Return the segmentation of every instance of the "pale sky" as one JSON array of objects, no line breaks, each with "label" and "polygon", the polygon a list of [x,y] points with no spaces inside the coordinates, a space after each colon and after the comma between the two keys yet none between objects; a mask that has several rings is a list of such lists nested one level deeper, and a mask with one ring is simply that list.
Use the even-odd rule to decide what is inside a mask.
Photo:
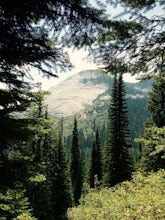
[{"label": "pale sky", "polygon": [[[36,73],[38,72],[35,70],[32,71],[32,74],[34,78],[34,82],[41,82],[42,84],[42,88],[43,90],[47,90],[51,87],[56,85],[67,78],[74,74],[84,70],[97,69],[98,67],[92,60],[92,59],[87,58],[87,52],[82,49],[81,50],[77,50],[67,49],[68,54],[69,52],[71,62],[74,66],[74,67],[71,71],[58,73],[58,78],[55,78],[51,77],[50,79],[44,78],[40,75]],[[136,82],[135,77],[130,76],[130,74],[125,74],[124,79],[128,82]]]},{"label": "pale sky", "polygon": [[[60,82],[74,74],[81,71],[91,69],[96,69],[99,67],[91,61],[93,60],[91,59],[87,59],[87,51],[86,53],[83,49],[79,50],[66,49],[70,56],[70,59],[72,63],[75,67],[70,71],[62,73],[58,73],[59,78],[53,78],[51,77],[50,79],[44,78],[37,74],[37,71],[35,70],[32,71],[32,74],[35,79],[35,82],[41,82],[42,84],[42,89],[47,90],[51,87],[56,85]],[[122,9],[121,7],[113,8],[109,6],[108,8],[106,4],[107,9],[107,13],[111,15],[112,17],[122,11]],[[154,10],[149,11],[149,14],[144,14],[150,17],[154,15],[160,15],[164,12],[159,8],[161,7],[155,7]],[[135,76],[130,76],[130,74],[125,74],[124,76],[124,80],[127,82],[137,82],[137,80],[135,80]],[[91,0],[90,0],[92,4],[96,2],[92,0]]]},{"label": "pale sky", "polygon": [[92,62],[87,61],[87,52],[83,51],[85,50],[81,50],[73,51],[72,49],[68,49],[64,51],[66,51],[69,53],[71,62],[74,66],[74,67],[71,71],[61,72],[57,73],[58,77],[59,78],[55,78],[51,77],[52,78],[48,79],[45,77],[44,78],[38,74],[37,75],[37,71],[35,70],[32,71],[32,74],[34,78],[34,82],[41,82],[42,84],[42,89],[46,90],[53,86],[57,85],[60,82],[74,74],[84,70],[93,69],[97,69],[98,67]]}]

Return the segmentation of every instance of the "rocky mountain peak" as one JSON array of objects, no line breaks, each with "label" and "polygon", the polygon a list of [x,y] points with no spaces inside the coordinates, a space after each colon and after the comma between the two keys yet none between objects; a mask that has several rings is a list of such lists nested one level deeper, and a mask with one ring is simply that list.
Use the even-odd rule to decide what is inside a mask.
[{"label": "rocky mountain peak", "polygon": [[92,105],[94,101],[99,95],[104,93],[107,89],[107,85],[103,82],[97,83],[95,82],[98,81],[100,76],[102,74],[95,70],[86,70],[88,71],[83,71],[75,74],[63,81],[59,84],[55,86],[50,88],[50,90],[51,94],[47,96],[45,102],[48,106],[48,110],[51,115],[62,116],[67,116],[75,114],[80,111],[84,109],[86,105]]}]

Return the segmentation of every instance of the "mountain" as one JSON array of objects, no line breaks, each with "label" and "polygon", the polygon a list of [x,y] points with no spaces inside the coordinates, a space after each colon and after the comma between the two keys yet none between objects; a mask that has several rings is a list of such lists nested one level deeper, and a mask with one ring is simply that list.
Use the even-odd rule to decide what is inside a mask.
[{"label": "mountain", "polygon": [[84,109],[86,105],[93,105],[93,101],[101,94],[105,92],[107,90],[107,86],[104,82],[98,83],[94,83],[94,81],[92,80],[99,78],[100,74],[96,71],[92,70],[86,70],[88,71],[83,71],[75,74],[70,77],[54,87],[51,87],[49,90],[51,94],[46,98],[46,104],[48,104],[49,108],[49,112],[51,115],[62,116],[67,116],[75,114]]},{"label": "mountain", "polygon": [[[106,74],[101,73],[95,70],[87,70],[75,74],[70,77],[59,84],[49,89],[51,94],[47,96],[45,102],[48,106],[48,110],[50,114],[54,117],[59,118],[63,117],[64,123],[65,135],[67,138],[66,142],[69,144],[72,129],[73,119],[74,115],[76,115],[78,120],[80,133],[79,136],[83,136],[84,141],[81,140],[82,148],[90,145],[93,138],[94,132],[96,125],[100,127],[101,138],[103,143],[105,136],[105,131],[107,112],[111,92],[112,82],[112,77]],[[132,140],[136,137],[142,132],[143,128],[143,124],[147,117],[148,117],[148,113],[146,109],[146,106],[148,94],[151,88],[151,81],[146,82],[130,83],[126,83],[127,99],[129,115],[130,127],[132,134]]]},{"label": "mountain", "polygon": [[[67,116],[75,114],[85,109],[87,105],[101,105],[105,101],[109,99],[109,92],[107,95],[107,91],[112,84],[112,80],[111,76],[105,74],[101,74],[101,73],[95,70],[85,70],[87,71],[82,71],[73,75],[59,84],[55,86],[50,88],[49,90],[51,94],[47,97],[45,102],[49,107],[49,114],[57,116]],[[128,97],[137,98],[143,98],[148,93],[150,86],[148,85],[146,86],[147,83],[127,83],[127,87]]]}]

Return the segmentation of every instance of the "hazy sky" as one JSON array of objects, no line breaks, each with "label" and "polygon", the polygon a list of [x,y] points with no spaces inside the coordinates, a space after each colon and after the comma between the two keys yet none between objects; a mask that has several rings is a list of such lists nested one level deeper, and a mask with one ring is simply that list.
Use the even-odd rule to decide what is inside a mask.
[{"label": "hazy sky", "polygon": [[[60,82],[74,74],[81,71],[91,69],[97,69],[98,67],[93,61],[92,63],[92,59],[87,58],[87,52],[81,49],[82,50],[77,50],[67,49],[68,52],[70,56],[71,61],[74,66],[74,68],[70,71],[66,72],[58,73],[58,78],[52,78],[48,79],[44,77],[44,79],[41,75],[37,74],[37,71],[33,70],[32,73],[34,78],[34,82],[41,82],[42,84],[42,89],[47,90],[51,87],[56,85]],[[130,74],[126,74],[124,78],[125,78],[125,81],[130,82],[136,82],[135,77],[131,77]]]},{"label": "hazy sky", "polygon": [[[50,79],[44,78],[37,74],[37,71],[35,70],[32,71],[32,74],[35,80],[33,81],[37,82],[41,82],[42,84],[42,89],[44,89],[46,90],[62,81],[73,74],[83,70],[93,69],[97,69],[98,67],[92,61],[91,59],[91,63],[88,58],[87,60],[87,51],[86,53],[83,49],[76,51],[71,50],[73,49],[67,49],[68,53],[69,53],[72,64],[75,66],[72,70],[72,71],[62,73],[58,73],[58,78],[53,78],[51,77]],[[118,13],[121,12],[121,8],[119,7],[116,9],[115,9],[111,7],[107,7],[107,11],[108,15],[110,12],[111,16],[113,16]],[[150,17],[154,15],[159,15],[163,13],[161,9],[159,7],[155,7],[154,10],[149,12],[148,16]],[[130,74],[126,74],[124,77],[125,81],[132,82],[136,82],[135,77],[131,77]],[[91,0],[92,3],[96,1]]]},{"label": "hazy sky", "polygon": [[38,74],[37,75],[37,71],[35,70],[32,71],[35,83],[36,82],[41,82],[42,84],[42,89],[44,89],[46,90],[62,81],[72,75],[80,71],[85,70],[91,69],[95,69],[98,67],[92,62],[87,61],[87,52],[83,51],[85,50],[74,51],[74,53],[72,49],[67,49],[68,54],[69,52],[70,58],[70,59],[74,67],[71,71],[58,73],[58,78],[55,78],[51,77],[50,79],[44,78]]}]

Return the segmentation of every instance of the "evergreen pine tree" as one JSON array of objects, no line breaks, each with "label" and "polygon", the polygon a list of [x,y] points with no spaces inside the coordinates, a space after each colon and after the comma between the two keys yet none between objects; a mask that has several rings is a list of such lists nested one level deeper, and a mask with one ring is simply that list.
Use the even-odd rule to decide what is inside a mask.
[{"label": "evergreen pine tree", "polygon": [[45,220],[47,219],[51,219],[52,214],[51,203],[51,194],[50,181],[48,177],[48,169],[51,146],[51,140],[47,140],[50,138],[50,134],[52,130],[53,121],[48,118],[47,111],[43,103],[46,92],[42,91],[40,87],[39,91],[35,92],[34,95],[35,102],[32,105],[29,115],[30,122],[29,127],[32,133],[31,138],[26,144],[28,148],[28,155],[30,159],[28,163],[28,172],[26,184],[27,192],[30,201],[33,208],[35,217]]},{"label": "evergreen pine tree", "polygon": [[155,126],[151,126],[149,127],[145,126],[145,128],[144,132],[142,136],[136,139],[137,142],[141,143],[142,146],[142,150],[140,160],[140,168],[145,172],[155,172],[159,170],[160,169],[164,169],[165,167],[165,127],[163,127],[159,128]]},{"label": "evergreen pine tree", "polygon": [[90,173],[89,175],[90,181],[90,187],[93,188],[95,187],[95,180],[97,180],[99,184],[100,180],[101,182],[102,174],[102,166],[101,155],[101,151],[99,139],[99,132],[97,127],[96,132],[95,141],[94,139],[91,155]]},{"label": "evergreen pine tree", "polygon": [[29,167],[29,180],[27,184],[28,194],[30,201],[34,211],[34,215],[39,219],[45,220],[48,219],[53,220],[60,219],[62,220],[67,219],[66,214],[67,208],[71,207],[73,203],[72,191],[70,174],[69,169],[69,165],[63,143],[62,136],[62,124],[59,132],[59,134],[55,128],[54,120],[49,118],[48,112],[44,108],[43,104],[44,92],[40,91],[35,93],[36,101],[34,108],[32,112],[31,119],[32,124],[31,127],[33,134],[33,136],[29,144],[32,146],[32,152],[33,157]]},{"label": "evergreen pine tree", "polygon": [[107,132],[106,141],[103,153],[103,186],[112,186],[123,181],[131,178],[132,166],[132,159],[129,152],[130,148],[130,136],[128,128],[127,106],[125,98],[126,95],[124,83],[122,78],[122,74],[120,74],[118,80],[116,74],[114,77],[114,81],[112,91],[110,106],[108,113],[107,126]]},{"label": "evergreen pine tree", "polygon": [[0,192],[0,218],[1,220],[14,219],[23,219],[36,220],[36,218],[32,217],[32,210],[30,207],[30,203],[27,197],[26,196],[26,190],[20,185],[18,185],[14,188],[7,188],[7,187],[2,189],[1,187]]},{"label": "evergreen pine tree", "polygon": [[51,161],[49,170],[51,183],[52,183],[52,204],[53,216],[53,220],[66,220],[67,218],[67,209],[73,205],[73,198],[71,182],[69,167],[66,151],[65,151],[63,142],[62,137],[62,126],[58,136],[58,141],[56,144],[54,141],[54,145],[52,153],[53,153]]},{"label": "evergreen pine tree", "polygon": [[112,175],[111,173],[113,169],[114,157],[112,150],[113,150],[112,146],[115,146],[115,144],[117,141],[117,118],[117,80],[117,76],[115,73],[112,89],[111,100],[110,107],[108,110],[107,121],[106,134],[105,145],[103,149],[103,160],[102,158],[103,164],[103,173],[102,182],[103,186],[110,186],[112,181],[111,179]]},{"label": "evergreen pine tree", "polygon": [[162,127],[165,126],[165,73],[161,72],[163,73],[158,73],[160,74],[154,77],[155,78],[152,87],[152,91],[151,91],[148,103],[148,110],[150,111],[151,115],[151,121],[154,125],[158,127]]},{"label": "evergreen pine tree", "polygon": [[82,188],[82,173],[81,160],[79,144],[79,140],[77,124],[76,116],[74,120],[74,125],[72,133],[72,140],[70,152],[71,154],[71,163],[70,167],[71,177],[73,192],[74,201],[76,205],[78,204],[80,196],[81,196]]},{"label": "evergreen pine tree", "polygon": [[141,169],[146,172],[155,171],[157,171],[162,168],[164,169],[165,167],[165,134],[165,80],[165,76],[164,72],[160,72],[157,76],[154,77],[155,79],[153,83],[152,90],[150,94],[148,104],[148,108],[151,113],[151,118],[148,123],[146,123],[144,128],[144,132],[141,137],[137,138],[137,142],[139,142],[142,146],[140,164]]}]

